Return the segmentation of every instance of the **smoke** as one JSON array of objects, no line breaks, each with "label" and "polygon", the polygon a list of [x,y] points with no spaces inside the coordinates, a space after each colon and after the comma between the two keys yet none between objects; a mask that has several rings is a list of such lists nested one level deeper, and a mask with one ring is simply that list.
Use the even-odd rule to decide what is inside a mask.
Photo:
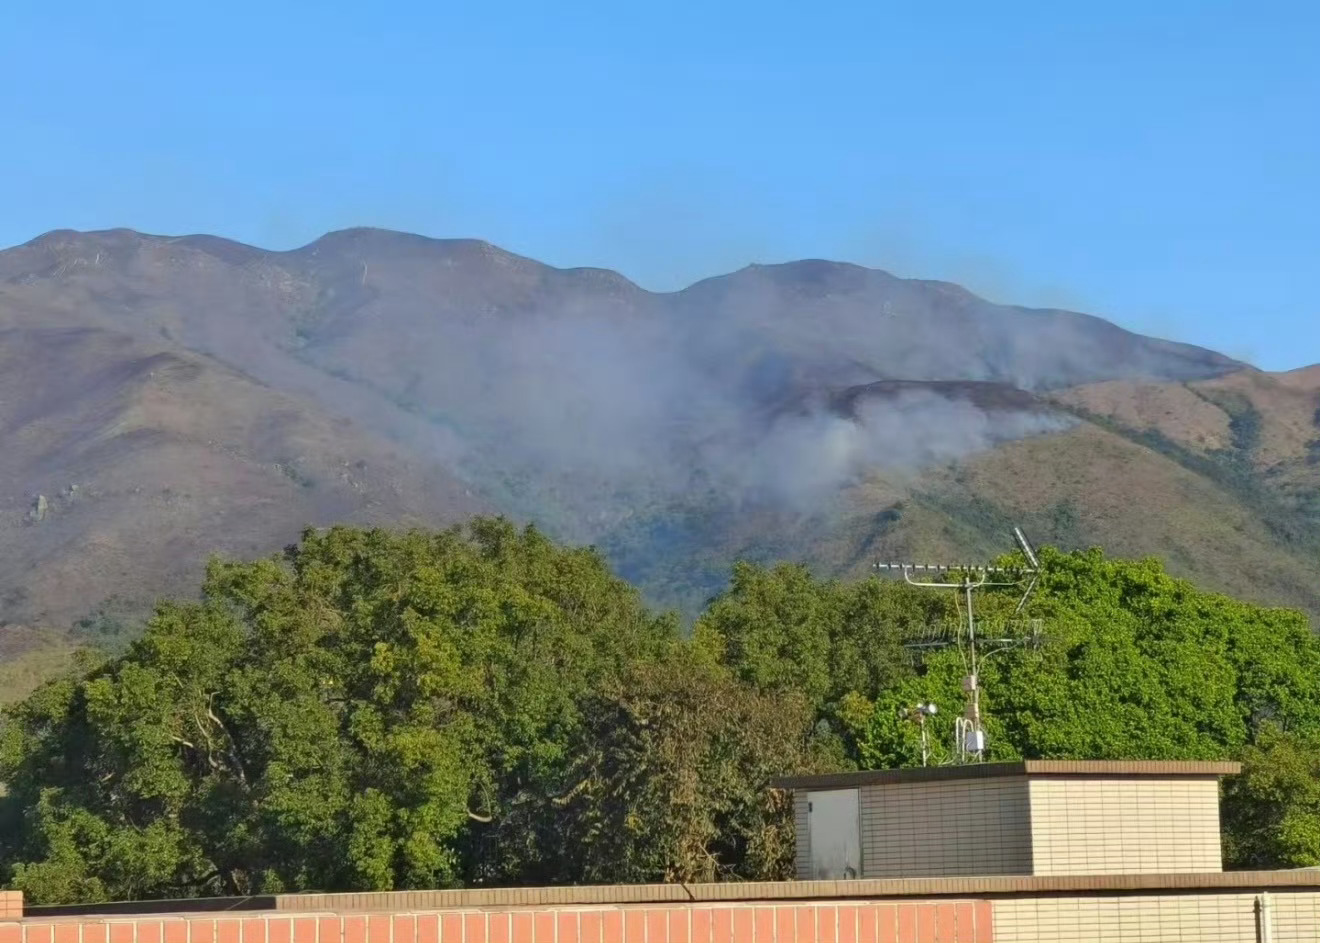
[{"label": "smoke", "polygon": [[[610,271],[552,269],[479,242],[434,240],[377,230],[350,230],[263,262],[245,275],[248,289],[280,287],[269,309],[252,309],[250,292],[219,296],[209,288],[186,332],[191,344],[284,389],[309,394],[412,445],[419,444],[503,508],[556,523],[565,539],[594,540],[622,522],[679,507],[766,508],[812,514],[866,476],[951,463],[1011,439],[1058,430],[1068,423],[1024,391],[1148,374],[1166,379],[1213,376],[1223,358],[1189,347],[1151,341],[1087,316],[995,306],[954,285],[906,280],[858,266],[815,260],[748,268],[668,294],[648,293]],[[285,350],[289,308],[298,310],[297,357]],[[872,385],[896,378],[908,385],[879,391]]]},{"label": "smoke", "polygon": [[950,399],[933,392],[912,391],[887,400],[862,402],[853,418],[822,411],[782,419],[755,445],[754,460],[743,483],[751,490],[798,511],[807,512],[821,506],[841,490],[876,471],[912,473],[926,467],[948,464],[1008,441],[1070,428],[1072,419],[1055,413],[1024,411],[989,412],[965,401]]},{"label": "smoke", "polygon": [[[535,311],[511,321],[492,319],[468,328],[460,346],[468,351],[446,373],[463,388],[480,387],[464,408],[467,428],[483,431],[484,440],[472,443],[469,478],[515,478],[533,506],[555,505],[573,522],[576,536],[591,540],[621,521],[656,507],[692,501],[810,513],[826,508],[843,489],[879,471],[911,471],[955,461],[1008,440],[1066,428],[1068,420],[1040,409],[983,409],[966,400],[923,388],[860,399],[847,411],[831,405],[830,394],[878,379],[857,323],[838,336],[779,323],[767,306],[738,304],[742,317],[716,319],[698,309],[625,312],[614,310]],[[945,364],[921,364],[913,353],[909,366],[933,374]]]}]

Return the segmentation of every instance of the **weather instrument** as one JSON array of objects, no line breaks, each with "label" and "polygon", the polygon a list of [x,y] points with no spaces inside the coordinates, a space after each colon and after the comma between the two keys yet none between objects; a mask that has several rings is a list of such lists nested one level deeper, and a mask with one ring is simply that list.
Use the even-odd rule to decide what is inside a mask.
[{"label": "weather instrument", "polygon": [[[1023,612],[1039,578],[1040,566],[1034,550],[1020,527],[1014,527],[1012,535],[1026,562],[1026,567],[1003,567],[955,564],[876,563],[876,570],[902,573],[906,582],[913,586],[961,593],[967,616],[952,625],[931,626],[904,644],[912,649],[938,649],[956,647],[962,652],[967,672],[963,680],[965,707],[963,715],[955,719],[955,757],[958,764],[983,762],[986,755],[986,738],[980,702],[979,667],[986,657],[1005,649],[1037,647],[1040,637],[1040,620],[1015,621]],[[974,614],[974,590],[995,588],[1024,587],[1006,632],[986,633]],[[921,726],[923,766],[927,764],[929,754],[924,720],[936,713],[935,704],[923,703],[912,709],[907,716]]]},{"label": "weather instrument", "polygon": [[921,702],[910,709],[907,715],[908,719],[918,724],[920,729],[920,735],[922,762],[923,767],[928,766],[929,756],[929,744],[926,725],[926,718],[938,714],[938,707],[932,702]]}]

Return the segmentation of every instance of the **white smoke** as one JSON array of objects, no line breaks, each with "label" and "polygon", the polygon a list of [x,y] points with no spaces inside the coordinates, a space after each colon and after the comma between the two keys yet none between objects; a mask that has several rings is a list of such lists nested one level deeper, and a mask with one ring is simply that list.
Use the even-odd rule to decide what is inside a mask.
[{"label": "white smoke", "polygon": [[783,418],[758,442],[744,484],[800,511],[811,510],[875,470],[912,472],[925,467],[949,464],[1007,441],[1068,428],[1073,423],[1068,417],[1042,412],[990,412],[964,400],[950,399],[932,391],[906,391],[892,398],[863,400],[852,419],[823,411]]},{"label": "white smoke", "polygon": [[[480,450],[482,468],[516,469],[517,478],[585,520],[608,524],[656,502],[677,502],[700,490],[734,506],[767,505],[804,513],[820,509],[850,484],[876,470],[911,470],[952,462],[1008,440],[1066,428],[1068,419],[1041,411],[980,408],[970,402],[919,389],[859,400],[848,416],[831,409],[820,400],[830,388],[873,380],[873,375],[837,360],[833,349],[816,364],[757,332],[753,324],[717,325],[586,312],[523,316],[516,323],[492,322],[466,339],[462,385],[483,390],[462,407],[472,428],[496,430]],[[591,526],[579,536],[595,536]]]}]

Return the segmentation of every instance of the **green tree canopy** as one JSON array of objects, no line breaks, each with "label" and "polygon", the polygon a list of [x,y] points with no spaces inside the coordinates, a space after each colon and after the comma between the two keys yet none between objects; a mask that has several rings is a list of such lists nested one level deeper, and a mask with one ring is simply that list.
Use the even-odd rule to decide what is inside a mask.
[{"label": "green tree canopy", "polygon": [[[0,775],[8,786],[3,854],[11,880],[35,901],[311,888],[383,888],[451,885],[463,880],[515,879],[562,855],[561,845],[502,833],[496,825],[522,807],[543,806],[570,785],[584,704],[638,666],[667,657],[678,639],[677,621],[648,613],[634,590],[613,576],[594,551],[559,548],[533,530],[480,519],[464,532],[393,534],[340,528],[307,535],[281,559],[212,565],[202,603],[162,605],[130,652],[82,678],[50,685],[12,711],[5,729]],[[487,832],[510,839],[500,847],[483,838]]]},{"label": "green tree canopy", "polygon": [[[685,640],[674,617],[657,615],[589,549],[568,549],[502,520],[478,519],[462,530],[400,534],[344,528],[308,533],[279,558],[211,565],[200,603],[161,603],[142,636],[123,653],[44,687],[7,712],[0,741],[0,866],[6,881],[41,902],[317,889],[382,889],[485,884],[778,878],[790,867],[792,824],[782,796],[765,788],[775,774],[920,763],[918,729],[905,716],[918,701],[934,700],[943,710],[929,722],[935,762],[947,760],[967,666],[956,647],[914,657],[907,642],[966,617],[956,595],[875,579],[850,584],[815,579],[802,566],[742,566]],[[1041,620],[1043,645],[994,653],[980,666],[992,758],[1244,758],[1246,773],[1228,787],[1229,861],[1261,867],[1320,862],[1320,646],[1300,613],[1254,606],[1197,590],[1151,561],[1115,562],[1097,551],[1065,554],[1048,549],[1027,618]],[[983,629],[1014,617],[1016,595],[990,592],[976,602]]]},{"label": "green tree canopy", "polygon": [[[712,659],[727,665],[737,678],[766,694],[791,693],[803,696],[823,726],[844,737],[856,727],[856,717],[868,715],[872,702],[911,676],[911,659],[903,648],[903,640],[950,617],[951,602],[943,596],[921,592],[904,584],[874,579],[852,583],[817,580],[801,565],[783,564],[768,568],[744,563],[735,566],[729,589],[713,602],[695,625],[694,643]],[[857,758],[856,746],[843,738],[844,762],[854,763]]]},{"label": "green tree canopy", "polygon": [[793,846],[791,814],[785,795],[767,790],[767,780],[785,770],[808,771],[834,768],[812,737],[812,712],[801,693],[764,694],[739,683],[730,673],[682,646],[667,660],[641,664],[587,701],[587,721],[575,745],[572,777],[576,782],[553,825],[557,837],[582,855],[581,878],[591,882],[706,881],[721,879],[786,879],[790,876]]},{"label": "green tree canopy", "polygon": [[1254,869],[1320,867],[1320,736],[1283,731],[1271,723],[1242,755],[1243,771],[1227,783],[1223,816],[1226,827],[1226,859],[1241,867]]}]

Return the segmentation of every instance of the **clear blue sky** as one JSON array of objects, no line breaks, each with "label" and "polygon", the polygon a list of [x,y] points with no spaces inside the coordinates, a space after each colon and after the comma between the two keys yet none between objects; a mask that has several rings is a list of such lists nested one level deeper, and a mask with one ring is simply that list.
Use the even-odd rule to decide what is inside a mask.
[{"label": "clear blue sky", "polygon": [[206,231],[278,249],[305,243],[328,229],[370,224],[443,236],[476,236],[557,265],[597,264],[617,268],[649,288],[671,288],[751,262],[822,256],[962,282],[996,300],[1079,307],[1144,331],[1206,344],[1277,370],[1320,360],[1320,12],[1306,2],[912,3],[628,2],[487,3],[237,0],[215,3],[10,0],[0,18],[0,243],[22,242],[48,229],[126,227],[173,234]]}]

